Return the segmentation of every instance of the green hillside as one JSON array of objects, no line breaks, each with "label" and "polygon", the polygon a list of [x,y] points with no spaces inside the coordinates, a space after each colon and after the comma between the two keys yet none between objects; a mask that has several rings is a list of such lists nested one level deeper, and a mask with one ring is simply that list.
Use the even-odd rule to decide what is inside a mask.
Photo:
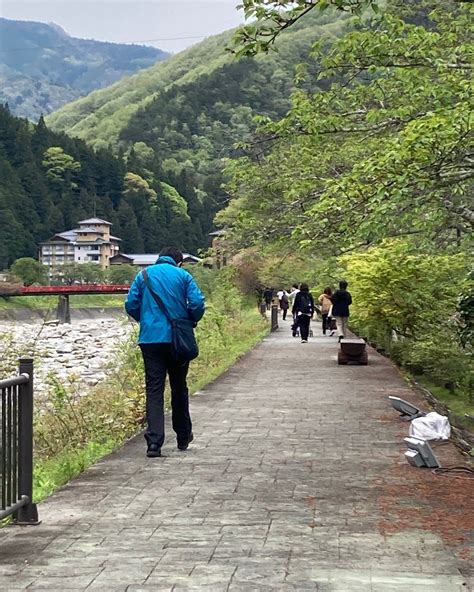
[{"label": "green hillside", "polygon": [[[142,71],[107,88],[96,91],[84,98],[69,104],[48,116],[48,124],[54,130],[65,131],[84,140],[95,147],[103,147],[111,142],[115,150],[122,131],[128,127],[134,114],[147,108],[153,100],[172,88],[184,91],[179,101],[186,103],[185,91],[203,77],[208,77],[209,82],[214,82],[211,77],[220,71],[223,75],[217,91],[222,90],[225,97],[226,76],[236,70],[246,69],[249,74],[256,71],[266,73],[266,78],[273,78],[279,100],[287,98],[293,83],[294,65],[308,59],[308,50],[313,42],[322,36],[339,36],[343,29],[344,16],[314,13],[298,26],[282,36],[278,43],[279,52],[245,61],[245,66],[238,62],[225,50],[231,43],[233,31],[214,36],[152,67]],[[253,88],[253,98],[261,102],[271,89],[261,84]],[[280,112],[288,103],[271,105]],[[234,95],[234,102],[238,104],[239,96]]]},{"label": "green hillside", "polygon": [[[51,128],[81,138],[96,149],[109,148],[127,159],[128,169],[153,183],[164,182],[174,187],[187,201],[189,214],[194,223],[199,209],[205,213],[194,226],[194,240],[200,242],[211,229],[214,216],[227,202],[227,196],[223,190],[223,159],[239,153],[234,145],[248,139],[254,128],[255,115],[280,117],[288,110],[290,94],[294,86],[295,65],[306,62],[313,71],[318,67],[308,56],[312,44],[319,39],[339,37],[346,28],[346,16],[329,12],[323,15],[316,12],[278,40],[278,51],[265,56],[237,61],[226,49],[231,43],[233,30],[211,38],[167,60],[71,104],[50,115],[47,120]],[[316,74],[305,84],[316,88]]]},{"label": "green hillside", "polygon": [[168,57],[167,53],[153,47],[102,42],[73,38],[56,25],[37,22],[11,20],[0,17],[0,103],[7,103],[14,114],[37,120],[42,113],[48,113],[75,99],[85,95],[93,90],[107,86],[122,78]]}]

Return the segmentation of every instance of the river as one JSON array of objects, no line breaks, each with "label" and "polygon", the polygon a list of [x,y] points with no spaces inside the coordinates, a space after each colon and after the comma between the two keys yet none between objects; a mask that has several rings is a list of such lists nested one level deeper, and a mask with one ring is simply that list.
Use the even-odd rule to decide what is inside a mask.
[{"label": "river", "polygon": [[112,371],[120,348],[130,337],[134,324],[124,313],[106,309],[72,310],[72,324],[53,325],[46,322],[35,313],[29,315],[23,311],[17,314],[10,314],[14,319],[0,319],[0,378],[5,378],[10,375],[18,357],[32,355],[35,363],[35,402],[40,405],[46,399],[52,383],[56,379],[66,387],[70,387],[81,396],[88,393],[88,389],[104,379],[108,372]]}]

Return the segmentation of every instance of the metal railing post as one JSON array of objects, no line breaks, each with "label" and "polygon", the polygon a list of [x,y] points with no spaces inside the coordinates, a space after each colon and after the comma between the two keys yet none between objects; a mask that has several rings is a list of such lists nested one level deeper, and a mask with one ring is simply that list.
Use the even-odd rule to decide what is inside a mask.
[{"label": "metal railing post", "polygon": [[19,489],[18,493],[20,498],[26,497],[29,501],[16,511],[14,515],[15,522],[22,525],[39,523],[37,507],[33,502],[33,359],[20,359],[19,370],[20,374],[28,374],[29,380],[24,384],[20,385],[21,392],[19,399],[19,467],[20,471],[19,476]]},{"label": "metal railing post", "polygon": [[271,308],[271,331],[276,331],[278,328],[278,306],[276,305],[272,305]]}]

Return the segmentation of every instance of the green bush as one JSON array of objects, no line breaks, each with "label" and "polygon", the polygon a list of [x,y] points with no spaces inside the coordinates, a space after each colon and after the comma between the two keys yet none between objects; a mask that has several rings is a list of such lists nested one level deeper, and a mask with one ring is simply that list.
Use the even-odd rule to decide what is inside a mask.
[{"label": "green bush", "polygon": [[467,263],[466,257],[460,254],[450,255],[422,254],[413,252],[409,245],[401,241],[390,241],[364,252],[343,256],[341,260],[354,302],[351,311],[351,324],[358,333],[386,350],[394,360],[416,374],[425,374],[439,384],[447,384],[466,392],[469,382],[469,369],[473,358],[461,343],[458,324],[459,318],[457,307],[459,295],[466,287]]}]

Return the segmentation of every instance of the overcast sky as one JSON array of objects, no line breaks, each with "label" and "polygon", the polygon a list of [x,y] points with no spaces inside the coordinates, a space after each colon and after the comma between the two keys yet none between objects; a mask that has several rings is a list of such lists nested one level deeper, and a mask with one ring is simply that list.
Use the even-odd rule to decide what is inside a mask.
[{"label": "overcast sky", "polygon": [[203,38],[236,26],[242,22],[243,17],[235,8],[240,0],[50,0],[0,0],[0,16],[11,19],[53,22],[61,26],[70,36],[117,42],[144,42],[167,51],[177,52],[199,41]]}]

